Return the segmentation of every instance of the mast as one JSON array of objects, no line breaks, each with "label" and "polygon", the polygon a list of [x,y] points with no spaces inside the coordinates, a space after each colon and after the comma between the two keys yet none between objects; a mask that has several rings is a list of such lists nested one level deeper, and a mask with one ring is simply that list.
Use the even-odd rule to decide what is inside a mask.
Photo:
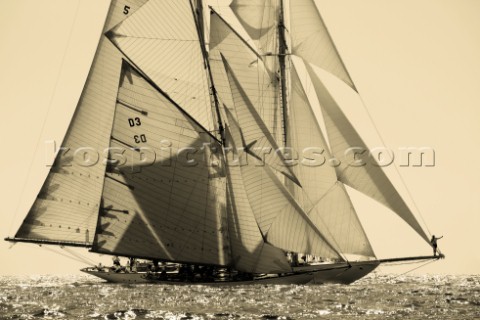
[{"label": "mast", "polygon": [[204,36],[203,27],[203,20],[202,16],[203,12],[202,0],[198,1],[197,9],[196,11],[193,5],[192,0],[191,2],[192,9],[197,30],[201,46],[205,66],[207,70],[211,93],[213,97],[215,110],[217,119],[218,130],[221,138],[222,145],[225,146],[225,136],[224,127],[222,122],[221,117],[219,102],[217,92],[215,87],[212,73],[208,57],[208,53],[206,49],[206,44]]},{"label": "mast", "polygon": [[287,96],[286,73],[286,57],[288,53],[288,46],[286,40],[285,32],[284,11],[284,7],[283,0],[280,0],[279,22],[278,26],[279,40],[279,56],[281,88],[282,111],[283,117],[283,145],[286,146],[287,140],[287,111],[288,105]]}]

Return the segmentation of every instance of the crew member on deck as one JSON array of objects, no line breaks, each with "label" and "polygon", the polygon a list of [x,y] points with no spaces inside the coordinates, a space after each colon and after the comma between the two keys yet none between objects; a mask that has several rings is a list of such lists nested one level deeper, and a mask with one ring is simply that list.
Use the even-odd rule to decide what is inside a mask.
[{"label": "crew member on deck", "polygon": [[442,236],[438,237],[438,238],[433,235],[432,236],[432,237],[430,241],[433,248],[433,252],[435,257],[437,254],[437,240],[438,240],[444,237]]},{"label": "crew member on deck", "polygon": [[113,262],[113,268],[112,268],[115,272],[119,272],[121,270],[121,266],[119,257],[118,256],[115,256],[112,258]]}]

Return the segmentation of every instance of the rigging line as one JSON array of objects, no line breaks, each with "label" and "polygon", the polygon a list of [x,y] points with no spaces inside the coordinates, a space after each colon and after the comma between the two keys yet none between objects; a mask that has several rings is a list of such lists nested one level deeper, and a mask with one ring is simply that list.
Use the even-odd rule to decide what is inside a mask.
[{"label": "rigging line", "polygon": [[95,265],[95,262],[91,259],[81,255],[78,253],[74,252],[71,248],[67,247],[64,247],[62,248],[73,256],[78,258],[79,259],[84,260],[84,261],[89,263],[90,264]]},{"label": "rigging line", "polygon": [[224,146],[225,144],[225,135],[224,128],[222,120],[221,115],[217,92],[213,76],[211,69],[209,58],[209,54],[206,48],[206,43],[204,37],[203,29],[204,21],[199,21],[199,16],[197,13],[198,10],[203,19],[203,5],[201,1],[196,10],[191,0],[190,4],[195,25],[196,26],[197,34],[201,48],[202,55],[207,72],[208,80],[207,78],[208,84],[211,90],[214,106],[217,119],[218,130],[220,135],[221,145]]},{"label": "rigging line", "polygon": [[[394,165],[395,170],[407,193],[422,221],[429,235],[431,237],[431,233],[421,212],[409,189],[398,168],[394,163],[393,167]],[[359,93],[357,90],[357,92],[359,97],[362,105],[368,116],[370,121],[374,128],[378,136],[379,137],[384,148],[387,148],[384,140],[380,133],[379,129],[378,128],[373,120],[373,118],[367,107],[363,98]]]},{"label": "rigging line", "polygon": [[30,164],[27,171],[26,178],[21,189],[18,203],[17,203],[13,218],[12,218],[8,232],[11,233],[15,219],[18,214],[19,207],[25,194],[25,190],[32,170],[34,160],[36,155],[38,151],[40,141],[45,129],[45,126],[48,118],[51,111],[52,104],[59,82],[61,72],[63,68],[68,49],[70,46],[72,36],[74,27],[77,21],[81,1],[77,0],[77,4],[73,21],[71,25],[66,46],[60,63],[60,67],[56,77],[54,88],[48,104],[47,112],[44,118],[36,144]]},{"label": "rigging line", "polygon": [[[76,261],[81,263],[85,263],[87,262],[81,259],[77,258],[76,258],[70,255],[68,255],[59,251],[53,249],[47,246],[41,246],[42,248],[46,250],[62,256],[74,261]],[[88,263],[89,265],[91,264],[89,263]]]},{"label": "rigging line", "polygon": [[156,40],[166,41],[185,42],[198,42],[198,40],[196,39],[180,39],[170,38],[152,37],[148,37],[131,35],[115,33],[115,36],[118,37],[122,37],[136,39]]},{"label": "rigging line", "polygon": [[429,261],[417,267],[405,272],[401,274],[396,276],[394,279],[395,279],[401,276],[406,274],[423,267],[429,264],[438,261],[436,260],[433,260]]}]

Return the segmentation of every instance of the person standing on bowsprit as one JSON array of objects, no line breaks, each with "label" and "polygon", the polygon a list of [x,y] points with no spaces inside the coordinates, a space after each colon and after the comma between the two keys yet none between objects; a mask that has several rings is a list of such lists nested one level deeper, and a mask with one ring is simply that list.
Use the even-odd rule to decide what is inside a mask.
[{"label": "person standing on bowsprit", "polygon": [[435,257],[437,254],[437,240],[438,240],[444,237],[442,236],[438,237],[438,238],[433,235],[432,236],[432,237],[430,241],[433,248],[433,252]]}]

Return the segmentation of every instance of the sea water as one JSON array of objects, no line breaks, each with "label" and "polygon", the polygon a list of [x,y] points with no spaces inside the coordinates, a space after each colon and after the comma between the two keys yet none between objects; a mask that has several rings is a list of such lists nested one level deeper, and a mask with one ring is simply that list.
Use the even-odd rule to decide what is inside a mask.
[{"label": "sea water", "polygon": [[403,276],[379,274],[373,274],[350,285],[263,285],[220,287],[192,285],[177,286],[155,285],[133,285],[109,284],[90,276],[38,276],[14,277],[6,276],[0,277],[0,319],[205,319],[403,319],[480,319],[480,275],[462,276]]}]

